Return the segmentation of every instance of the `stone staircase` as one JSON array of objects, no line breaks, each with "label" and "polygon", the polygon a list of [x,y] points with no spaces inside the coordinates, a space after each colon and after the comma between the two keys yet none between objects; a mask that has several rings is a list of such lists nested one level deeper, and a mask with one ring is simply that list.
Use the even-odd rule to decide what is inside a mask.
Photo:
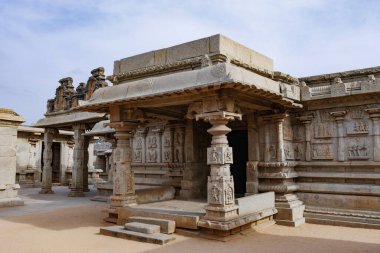
[{"label": "stone staircase", "polygon": [[123,226],[113,226],[102,228],[100,230],[100,234],[120,238],[150,243],[159,244],[163,245],[171,241],[175,240],[175,236],[173,234],[175,231],[176,225],[175,221],[164,219],[153,218],[137,216],[133,216],[128,218],[127,223]]}]

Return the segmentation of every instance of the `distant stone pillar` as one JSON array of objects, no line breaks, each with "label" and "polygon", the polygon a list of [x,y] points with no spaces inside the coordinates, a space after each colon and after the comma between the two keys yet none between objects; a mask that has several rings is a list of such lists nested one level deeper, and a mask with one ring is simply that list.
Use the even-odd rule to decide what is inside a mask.
[{"label": "distant stone pillar", "polygon": [[85,148],[85,139],[84,135],[85,129],[85,124],[73,124],[74,136],[74,142],[75,142],[74,146],[73,161],[74,165],[73,168],[71,185],[69,194],[67,195],[70,197],[84,197],[83,188],[83,179],[85,156],[84,152]]},{"label": "distant stone pillar", "polygon": [[304,124],[305,128],[305,160],[307,161],[311,161],[311,128],[310,130],[311,122],[313,117],[311,116],[301,116],[300,119],[300,121]]},{"label": "distant stone pillar", "polygon": [[84,144],[83,151],[84,155],[83,168],[83,190],[84,192],[88,192],[90,191],[88,185],[88,168],[89,154],[88,149],[89,147],[90,137],[88,137],[84,136]]},{"label": "distant stone pillar", "polygon": [[338,157],[338,161],[345,161],[345,152],[344,133],[344,127],[343,123],[344,121],[344,117],[346,113],[346,111],[338,111],[336,112],[331,112],[330,115],[334,117],[337,125],[337,131],[338,135],[337,136],[338,140],[337,151]]},{"label": "distant stone pillar", "polygon": [[51,128],[45,128],[44,139],[44,145],[43,160],[44,162],[42,174],[42,181],[40,194],[50,194],[54,193],[52,189],[52,160],[53,154],[52,147],[54,135],[56,131],[55,129]]},{"label": "distant stone pillar", "polygon": [[21,187],[17,184],[15,184],[16,170],[16,149],[17,131],[17,127],[25,120],[13,111],[9,109],[0,108],[0,207],[5,207],[23,205],[23,201],[17,196],[17,190]]},{"label": "distant stone pillar", "polygon": [[373,124],[372,125],[373,146],[373,157],[374,161],[380,161],[380,108],[371,108],[365,110],[368,112]]},{"label": "distant stone pillar", "polygon": [[285,161],[284,144],[283,136],[284,138],[283,131],[283,123],[286,116],[285,113],[284,115],[280,115],[280,117],[275,119],[277,130],[277,160],[278,162],[282,162]]},{"label": "distant stone pillar", "polygon": [[264,160],[265,162],[269,162],[271,160],[270,149],[270,131],[269,126],[270,122],[271,121],[267,120],[262,121],[264,122]]},{"label": "distant stone pillar", "polygon": [[134,175],[131,169],[132,157],[132,148],[131,144],[132,132],[138,125],[134,122],[122,121],[120,122],[111,122],[110,126],[116,130],[115,137],[117,141],[117,145],[114,151],[114,157],[116,164],[116,170],[113,176],[113,194],[110,198],[111,202],[110,204],[111,208],[123,207],[137,205],[136,198],[134,180]]},{"label": "distant stone pillar", "polygon": [[238,208],[235,204],[234,189],[234,182],[230,172],[230,166],[233,162],[232,152],[232,148],[228,146],[227,134],[232,130],[225,125],[230,121],[236,119],[241,120],[241,115],[224,111],[217,112],[212,112],[195,115],[197,120],[202,119],[207,122],[209,122],[212,126],[207,132],[212,135],[211,147],[207,149],[207,164],[211,167],[207,185],[207,200],[208,204],[205,208],[206,212],[204,219],[207,220],[223,222],[236,218]]},{"label": "distant stone pillar", "polygon": [[36,150],[37,142],[40,140],[33,135],[32,137],[28,139],[29,145],[30,143],[29,150],[29,158],[27,167],[27,171],[29,171],[33,173],[33,186],[38,185],[39,183],[40,175],[40,171],[37,169],[36,164]]}]

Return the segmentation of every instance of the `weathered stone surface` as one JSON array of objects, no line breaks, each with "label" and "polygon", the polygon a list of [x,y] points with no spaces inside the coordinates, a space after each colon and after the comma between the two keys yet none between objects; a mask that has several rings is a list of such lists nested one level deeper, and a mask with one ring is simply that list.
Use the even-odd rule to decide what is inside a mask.
[{"label": "weathered stone surface", "polygon": [[18,184],[15,184],[16,170],[16,148],[17,130],[17,126],[21,124],[25,120],[13,111],[9,109],[0,108],[0,151],[3,155],[0,155],[0,207],[23,205],[23,201],[17,196],[17,190],[20,188]]},{"label": "weathered stone surface", "polygon": [[101,228],[99,232],[103,235],[111,236],[119,238],[133,240],[141,242],[145,242],[149,243],[160,244],[162,245],[174,240],[176,240],[175,239],[174,235],[160,234],[147,234],[141,233],[125,230],[123,226],[111,226],[109,227]]},{"label": "weathered stone surface", "polygon": [[239,216],[243,216],[258,212],[262,210],[275,208],[275,196],[274,192],[266,192],[268,193],[263,193],[235,199],[235,202],[238,207],[238,212]]},{"label": "weathered stone surface", "polygon": [[143,223],[156,225],[160,226],[161,230],[161,232],[167,234],[171,234],[175,232],[175,230],[176,226],[175,221],[171,220],[155,218],[151,218],[138,216],[133,216],[128,218],[128,222],[138,222]]},{"label": "weathered stone surface", "polygon": [[160,226],[156,225],[149,224],[138,222],[129,222],[124,225],[124,227],[125,229],[131,231],[148,234],[155,234],[160,233]]}]

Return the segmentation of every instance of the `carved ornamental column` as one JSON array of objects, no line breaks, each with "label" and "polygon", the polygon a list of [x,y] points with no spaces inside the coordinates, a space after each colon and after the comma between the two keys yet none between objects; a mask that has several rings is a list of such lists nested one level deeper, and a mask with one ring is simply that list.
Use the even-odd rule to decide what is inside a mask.
[{"label": "carved ornamental column", "polygon": [[282,162],[285,161],[284,144],[284,139],[283,141],[284,136],[283,131],[283,123],[286,116],[287,118],[287,115],[285,114],[281,114],[277,117],[274,117],[274,120],[276,124],[277,130],[277,157],[276,157],[278,162]]},{"label": "carved ornamental column", "polygon": [[73,168],[71,185],[69,194],[67,195],[70,197],[84,197],[83,188],[83,177],[85,158],[85,139],[84,135],[85,129],[85,124],[73,124],[74,136],[74,140],[75,144],[74,145],[73,162],[74,164]]},{"label": "carved ornamental column", "polygon": [[339,111],[335,112],[331,112],[330,115],[334,117],[337,125],[337,131],[338,135],[337,136],[338,140],[337,147],[338,161],[345,161],[345,152],[344,133],[344,127],[343,123],[344,121],[344,117],[346,113],[346,111]]},{"label": "carved ornamental column", "polygon": [[124,121],[122,122],[113,122],[109,125],[116,130],[115,137],[117,141],[117,145],[114,151],[114,158],[116,165],[116,170],[113,176],[113,194],[110,199],[111,201],[111,208],[130,206],[137,204],[136,199],[134,181],[134,175],[131,169],[132,157],[132,148],[131,144],[132,132],[137,126],[137,123],[133,122]]},{"label": "carved ornamental column", "polygon": [[36,165],[36,150],[37,142],[40,140],[33,135],[32,137],[28,139],[29,145],[30,143],[29,152],[29,158],[28,162],[27,169],[28,172],[32,172],[34,176],[33,177],[33,185],[39,184],[40,178],[40,171]]},{"label": "carved ornamental column", "polygon": [[310,160],[311,162],[311,130],[310,132],[311,126],[311,122],[313,117],[309,115],[310,116],[302,116],[300,117],[300,121],[304,124],[305,128],[305,160],[309,162]]},{"label": "carved ornamental column", "polygon": [[373,157],[374,161],[380,161],[380,108],[371,108],[365,110],[368,112],[373,124],[372,125],[373,146]]},{"label": "carved ornamental column", "polygon": [[44,147],[43,160],[44,162],[42,176],[42,181],[40,194],[52,194],[54,193],[52,189],[52,160],[53,154],[52,150],[53,138],[56,131],[55,129],[51,128],[45,128],[44,139]]},{"label": "carved ornamental column", "polygon": [[269,162],[271,160],[270,147],[270,128],[269,130],[270,124],[270,120],[263,120],[264,124],[264,160],[265,162]]},{"label": "carved ornamental column", "polygon": [[230,166],[233,162],[232,152],[232,148],[228,146],[227,134],[232,130],[225,125],[230,121],[236,119],[241,120],[241,115],[224,111],[217,112],[213,112],[196,115],[196,120],[202,119],[207,122],[209,122],[212,126],[207,132],[212,135],[211,147],[207,149],[207,164],[211,166],[210,174],[207,185],[207,193],[208,205],[205,207],[206,211],[205,220],[220,221],[227,221],[236,217],[238,208],[235,204],[234,193],[234,182],[230,172]]}]

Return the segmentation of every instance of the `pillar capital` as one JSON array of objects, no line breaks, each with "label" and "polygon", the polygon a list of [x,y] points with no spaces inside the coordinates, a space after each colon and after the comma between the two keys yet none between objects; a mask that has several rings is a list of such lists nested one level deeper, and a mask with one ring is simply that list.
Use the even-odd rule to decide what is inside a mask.
[{"label": "pillar capital", "polygon": [[225,124],[233,120],[240,120],[242,119],[242,115],[241,114],[224,111],[218,111],[216,112],[211,112],[198,114],[196,115],[196,119],[197,121],[201,119],[205,121],[206,122],[210,122],[212,125],[213,123],[214,122],[225,122]]},{"label": "pillar capital", "polygon": [[330,115],[335,118],[336,121],[343,121],[344,119],[345,114],[346,116],[347,111],[343,110],[342,111],[330,112]]},{"label": "pillar capital", "polygon": [[300,122],[304,124],[311,124],[312,119],[313,121],[313,116],[311,115],[307,115],[299,117]]},{"label": "pillar capital", "polygon": [[375,119],[379,119],[380,117],[380,108],[368,108],[370,109],[365,109],[365,110],[369,115],[370,118]]}]

